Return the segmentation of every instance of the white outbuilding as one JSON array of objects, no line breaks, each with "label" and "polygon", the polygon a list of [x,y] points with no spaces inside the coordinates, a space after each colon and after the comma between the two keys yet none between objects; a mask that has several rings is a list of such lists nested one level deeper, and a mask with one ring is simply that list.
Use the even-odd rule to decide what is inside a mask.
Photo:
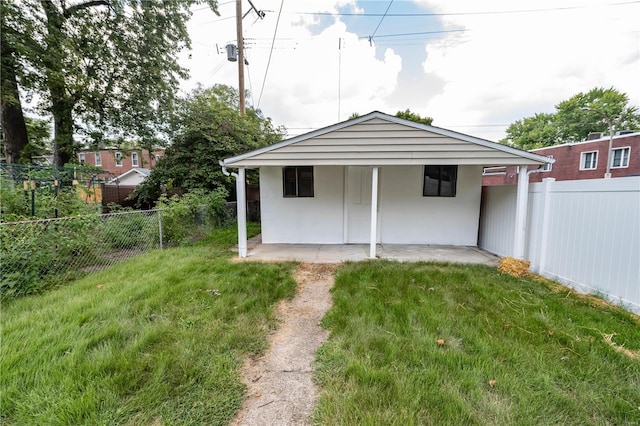
[{"label": "white outbuilding", "polygon": [[[376,244],[412,244],[477,246],[483,166],[519,165],[518,196],[514,256],[523,258],[528,182],[527,166],[548,164],[552,159],[486,140],[444,129],[422,124],[375,111],[366,115],[288,139],[273,145],[220,161],[223,170],[235,169],[238,206],[245,205],[245,169],[259,169],[261,210],[262,243],[331,244],[366,243],[370,245],[370,257],[376,257]],[[245,209],[238,208],[239,257],[247,256]]]}]

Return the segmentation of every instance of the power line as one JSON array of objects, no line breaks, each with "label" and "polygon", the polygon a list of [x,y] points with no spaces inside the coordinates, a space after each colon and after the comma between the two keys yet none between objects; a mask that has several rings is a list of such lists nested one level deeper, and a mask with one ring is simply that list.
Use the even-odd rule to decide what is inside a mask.
[{"label": "power line", "polygon": [[[327,16],[351,16],[374,17],[382,16],[395,17],[423,17],[454,16],[477,15],[517,14],[518,13],[537,13],[555,11],[563,11],[581,9],[587,8],[592,6],[568,6],[564,7],[550,8],[528,9],[478,12],[460,12],[438,13],[383,13],[365,13],[343,12],[289,12],[293,14]],[[606,6],[620,6],[640,3],[640,0],[612,3],[606,4]]]},{"label": "power line", "polygon": [[259,98],[256,108],[259,108],[265,85],[267,76],[271,61],[273,50],[274,45],[276,37],[282,10],[283,8],[284,0],[281,0],[280,8],[277,19],[273,37],[272,40],[272,44],[267,64],[263,81]]},{"label": "power line", "polygon": [[373,33],[369,36],[369,41],[371,45],[373,38],[375,35],[380,26],[387,15],[388,12],[394,0],[391,0],[388,5],[386,10],[385,11],[378,24]]},{"label": "power line", "polygon": [[[418,35],[437,34],[443,33],[462,32],[467,32],[470,30],[462,29],[456,29],[454,30],[431,31],[423,32],[404,33],[394,34],[390,34],[378,35],[377,38],[397,37],[408,36]],[[362,39],[367,38],[371,41],[372,36],[361,36],[358,38]]]}]

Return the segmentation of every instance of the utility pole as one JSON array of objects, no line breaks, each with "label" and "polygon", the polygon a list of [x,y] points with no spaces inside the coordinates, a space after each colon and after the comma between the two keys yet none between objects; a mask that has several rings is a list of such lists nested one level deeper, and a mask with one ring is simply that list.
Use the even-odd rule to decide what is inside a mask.
[{"label": "utility pole", "polygon": [[243,40],[242,17],[242,0],[236,0],[236,13],[237,35],[238,64],[239,84],[239,100],[240,114],[245,115],[245,99],[244,76],[244,51]]}]

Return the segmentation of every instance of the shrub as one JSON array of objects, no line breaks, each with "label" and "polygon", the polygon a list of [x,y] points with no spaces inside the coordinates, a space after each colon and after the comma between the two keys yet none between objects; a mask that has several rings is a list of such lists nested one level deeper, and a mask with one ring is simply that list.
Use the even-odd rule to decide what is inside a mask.
[{"label": "shrub", "polygon": [[222,187],[212,192],[198,189],[180,196],[176,195],[170,198],[162,195],[155,207],[161,210],[163,241],[169,244],[179,245],[202,236],[200,231],[211,227],[223,214],[226,203],[225,199],[227,192]]}]

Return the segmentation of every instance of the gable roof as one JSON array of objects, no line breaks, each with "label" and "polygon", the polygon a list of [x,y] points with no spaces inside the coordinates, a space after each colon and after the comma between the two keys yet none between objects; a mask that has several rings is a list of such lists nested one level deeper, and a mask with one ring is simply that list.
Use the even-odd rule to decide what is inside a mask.
[{"label": "gable roof", "polygon": [[122,180],[129,176],[137,173],[145,178],[149,176],[150,174],[150,169],[144,168],[132,168],[126,172],[112,179],[109,183],[117,183]]},{"label": "gable roof", "polygon": [[394,165],[427,165],[431,164],[464,165],[539,165],[554,161],[546,157],[475,137],[436,127],[422,124],[375,111],[366,115],[339,123],[282,141],[276,144],[226,159],[220,163],[226,167],[295,166],[318,165],[364,165],[371,166]]}]

